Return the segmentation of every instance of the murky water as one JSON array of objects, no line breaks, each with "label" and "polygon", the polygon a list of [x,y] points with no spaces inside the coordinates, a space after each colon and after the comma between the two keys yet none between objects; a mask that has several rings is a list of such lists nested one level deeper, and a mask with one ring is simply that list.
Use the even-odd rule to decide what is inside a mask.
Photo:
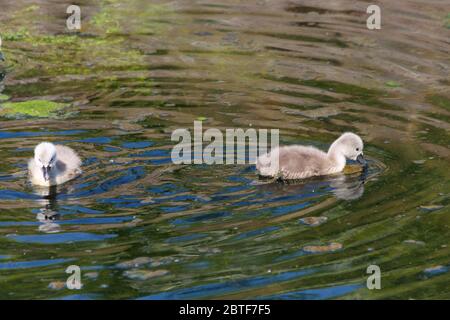
[{"label": "murky water", "polygon": [[[450,7],[447,0],[379,1],[382,11],[382,29],[374,32],[365,28],[367,1],[137,1],[82,1],[82,33],[68,33],[65,28],[66,10],[71,1],[12,1],[1,5],[0,28],[6,63],[1,62],[0,113],[0,298],[184,299],[217,298],[323,299],[332,298],[449,298],[450,234],[449,230],[450,86]],[[280,128],[281,144],[306,143],[325,149],[342,131],[355,131],[364,138],[370,169],[364,173],[312,179],[297,183],[271,183],[259,180],[252,165],[173,165],[170,160],[171,132],[178,128],[192,128],[194,119],[202,119],[204,128]],[[52,190],[35,188],[26,182],[26,163],[35,145],[45,139],[73,147],[82,155],[84,174],[78,179]],[[37,100],[63,103],[63,108],[24,114],[16,103]],[[57,289],[70,276],[64,272],[70,264],[82,267],[82,290]],[[366,268],[373,264],[381,266],[382,290],[366,289]]]}]

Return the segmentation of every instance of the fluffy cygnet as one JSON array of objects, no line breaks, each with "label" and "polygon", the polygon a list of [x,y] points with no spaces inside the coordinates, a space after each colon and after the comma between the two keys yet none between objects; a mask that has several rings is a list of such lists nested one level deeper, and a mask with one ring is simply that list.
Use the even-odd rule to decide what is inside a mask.
[{"label": "fluffy cygnet", "polygon": [[259,157],[256,162],[256,167],[260,175],[285,179],[301,179],[316,176],[326,175],[341,172],[344,168],[346,164],[346,158],[354,160],[363,165],[367,165],[363,155],[363,141],[359,136],[353,133],[344,133],[331,145],[327,153],[311,146],[303,146],[297,145],[280,147],[273,150],[269,153]]},{"label": "fluffy cygnet", "polygon": [[28,164],[29,174],[29,179],[33,184],[43,186],[51,186],[64,183],[78,176],[82,172],[80,168],[81,164],[81,161],[75,151],[68,147],[61,145],[57,145],[47,142],[42,142],[35,147],[34,154],[34,158],[30,159]]}]

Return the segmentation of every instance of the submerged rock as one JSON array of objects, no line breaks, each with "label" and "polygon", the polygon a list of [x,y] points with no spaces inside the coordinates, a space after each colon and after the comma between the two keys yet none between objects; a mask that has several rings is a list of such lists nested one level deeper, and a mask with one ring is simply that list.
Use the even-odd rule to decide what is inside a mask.
[{"label": "submerged rock", "polygon": [[153,259],[149,257],[139,257],[128,261],[126,261],[116,264],[116,267],[122,269],[136,268],[149,264],[153,261]]},{"label": "submerged rock", "polygon": [[66,288],[66,283],[61,281],[54,281],[49,283],[48,288],[54,290],[60,290]]},{"label": "submerged rock", "polygon": [[157,267],[163,265],[175,262],[177,262],[177,259],[169,256],[170,257],[160,257],[156,258],[144,257],[140,257],[127,261],[126,261],[116,264],[116,267],[120,269],[124,269],[139,268],[145,266]]},{"label": "submerged rock", "polygon": [[170,271],[162,269],[158,270],[151,270],[131,269],[133,270],[128,270],[123,273],[125,277],[135,280],[145,280],[166,275]]},{"label": "submerged rock", "polygon": [[328,218],[323,216],[324,217],[306,217],[299,220],[301,223],[310,226],[317,226],[326,222]]},{"label": "submerged rock", "polygon": [[150,197],[147,197],[141,200],[141,203],[144,204],[151,204],[155,203],[155,201],[152,197],[148,196]]},{"label": "submerged rock", "polygon": [[175,262],[179,262],[179,260],[173,257],[163,257],[159,258],[156,258],[151,262],[151,266],[154,267],[160,266],[162,265],[169,264]]},{"label": "submerged rock", "polygon": [[419,206],[420,210],[428,212],[439,210],[443,208],[445,206],[441,205],[430,205],[426,206]]},{"label": "submerged rock", "polygon": [[333,242],[331,244],[325,245],[320,246],[320,245],[309,246],[305,246],[302,250],[308,253],[316,253],[333,252],[339,250],[343,248],[343,245],[339,243]]},{"label": "submerged rock", "polygon": [[410,239],[403,241],[403,243],[408,244],[421,245],[425,245],[425,242],[421,241],[413,240],[414,239]]},{"label": "submerged rock", "polygon": [[124,131],[139,131],[143,129],[141,125],[136,123],[133,121],[123,121],[115,120],[113,123],[113,124],[118,126],[119,128],[120,129]]}]

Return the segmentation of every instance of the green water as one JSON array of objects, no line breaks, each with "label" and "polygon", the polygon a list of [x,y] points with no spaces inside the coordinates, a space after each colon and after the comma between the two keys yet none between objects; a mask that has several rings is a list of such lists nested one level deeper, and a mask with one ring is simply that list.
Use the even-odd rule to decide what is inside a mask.
[{"label": "green water", "polygon": [[[17,1],[1,6],[0,31],[5,62],[1,62],[0,108],[0,299],[35,299],[58,298],[109,299],[162,298],[180,299],[263,298],[286,299],[414,299],[449,298],[450,108],[449,82],[450,60],[448,17],[450,9],[444,2],[414,1],[380,1],[383,29],[371,31],[365,27],[367,1],[300,1],[102,1],[82,0],[82,32],[67,32],[65,11],[71,1]],[[287,184],[259,181],[253,165],[174,165],[170,158],[172,131],[179,128],[192,128],[194,120],[202,119],[204,128],[280,129],[280,144],[311,144],[324,149],[344,131],[355,131],[363,138],[370,169],[365,173],[313,179]],[[82,158],[84,174],[79,178],[53,190],[33,188],[27,181],[26,164],[36,143],[45,140],[66,144],[77,150]],[[68,265],[79,265],[82,272],[82,290],[55,289],[55,283],[66,282]],[[367,290],[367,266],[379,265],[382,275],[381,290]],[[303,223],[301,218],[322,217],[322,225],[312,226]],[[320,246],[323,251],[310,253],[309,246]]]}]

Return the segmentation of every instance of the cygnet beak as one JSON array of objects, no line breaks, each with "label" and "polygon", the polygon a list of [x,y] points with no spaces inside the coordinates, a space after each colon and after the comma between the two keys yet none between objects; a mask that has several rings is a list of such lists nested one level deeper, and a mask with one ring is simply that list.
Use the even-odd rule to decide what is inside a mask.
[{"label": "cygnet beak", "polygon": [[49,172],[51,168],[50,166],[44,166],[42,167],[44,180],[47,181],[49,180]]},{"label": "cygnet beak", "polygon": [[364,158],[362,153],[358,155],[356,159],[357,162],[363,166],[367,166],[367,162]]}]

